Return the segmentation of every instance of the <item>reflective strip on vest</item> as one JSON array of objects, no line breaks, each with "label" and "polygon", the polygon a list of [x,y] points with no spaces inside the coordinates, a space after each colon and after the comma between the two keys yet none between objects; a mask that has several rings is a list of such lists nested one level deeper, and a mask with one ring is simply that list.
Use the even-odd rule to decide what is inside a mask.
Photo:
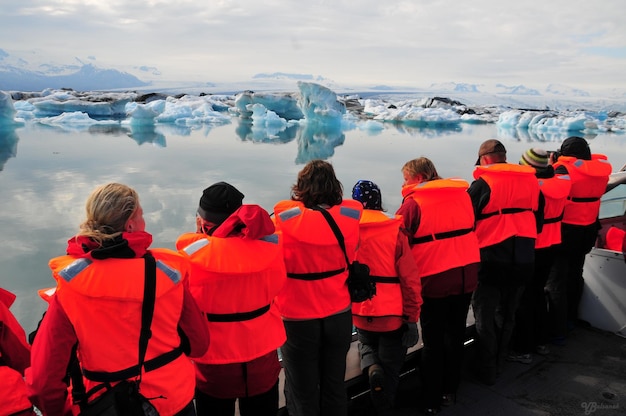
[{"label": "reflective strip on vest", "polygon": [[357,220],[360,218],[361,214],[359,211],[349,207],[341,206],[339,212],[340,210],[340,214],[351,218]]},{"label": "reflective strip on vest", "polygon": [[282,221],[286,221],[292,218],[301,214],[302,212],[300,208],[299,207],[295,207],[288,210],[281,212],[279,215]]},{"label": "reflective strip on vest", "polygon": [[202,248],[211,243],[210,242],[210,241],[206,239],[201,239],[199,240],[194,242],[183,249],[184,252],[191,256]]},{"label": "reflective strip on vest", "polygon": [[90,265],[92,264],[92,260],[86,258],[82,258],[76,260],[59,272],[59,274],[65,281],[69,282],[80,273],[84,270]]},{"label": "reflective strip on vest", "polygon": [[278,244],[279,242],[279,238],[277,234],[272,234],[260,238],[260,240],[270,243],[274,244]]},{"label": "reflective strip on vest", "polygon": [[160,270],[175,284],[179,283],[181,279],[181,274],[179,270],[175,269],[167,264],[160,260],[157,260],[156,265],[159,270]]}]

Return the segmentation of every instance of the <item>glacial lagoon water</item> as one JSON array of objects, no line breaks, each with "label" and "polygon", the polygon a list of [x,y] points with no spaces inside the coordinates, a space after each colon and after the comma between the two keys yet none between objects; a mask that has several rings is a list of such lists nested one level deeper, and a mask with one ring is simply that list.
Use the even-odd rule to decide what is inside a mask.
[{"label": "glacial lagoon water", "polygon": [[[509,161],[517,162],[523,151],[532,146],[555,151],[567,134],[556,135],[543,143],[541,138],[517,132],[499,131],[495,124],[460,124],[451,128],[412,128],[402,124],[384,124],[384,129],[375,132],[356,128],[346,131],[335,129],[327,131],[296,125],[274,138],[234,117],[231,123],[217,127],[203,126],[197,129],[178,130],[171,126],[136,129],[108,126],[92,126],[79,131],[28,124],[0,130],[0,225],[2,232],[0,243],[0,285],[19,296],[12,309],[27,332],[34,330],[47,305],[37,296],[37,289],[55,285],[47,265],[50,258],[64,253],[66,242],[77,230],[84,217],[84,203],[90,192],[98,185],[114,181],[128,184],[138,191],[144,211],[147,230],[155,236],[153,246],[174,248],[174,242],[181,233],[194,230],[195,211],[202,189],[217,181],[229,181],[245,194],[245,202],[259,204],[271,212],[276,201],[288,198],[297,173],[308,160],[319,158],[331,161],[344,188],[345,197],[350,197],[353,184],[359,179],[371,179],[379,185],[383,194],[383,203],[389,212],[395,212],[401,202],[401,166],[410,159],[424,155],[432,160],[443,177],[457,176],[471,181],[477,150],[482,140],[497,137],[507,146]],[[616,171],[626,163],[626,135],[601,133],[595,136],[587,136],[593,152],[607,154]]]}]

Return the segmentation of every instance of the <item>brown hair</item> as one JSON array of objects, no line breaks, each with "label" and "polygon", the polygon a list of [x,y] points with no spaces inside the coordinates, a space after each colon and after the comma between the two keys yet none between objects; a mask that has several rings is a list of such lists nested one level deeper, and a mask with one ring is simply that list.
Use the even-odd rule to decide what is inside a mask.
[{"label": "brown hair", "polygon": [[336,177],[333,167],[331,164],[322,160],[317,159],[308,162],[298,174],[297,181],[292,187],[291,194],[292,199],[303,203],[305,207],[309,208],[321,204],[325,204],[332,206],[340,204],[343,198],[343,189],[342,185]]},{"label": "brown hair", "polygon": [[439,179],[441,179],[432,161],[425,157],[421,157],[416,159],[411,160],[405,163],[401,170],[404,174],[406,172],[409,176],[413,178],[418,176],[424,181],[429,181]]},{"label": "brown hair", "polygon": [[91,193],[86,202],[86,219],[80,226],[80,230],[78,235],[87,236],[102,245],[105,240],[109,240],[114,238],[121,234],[124,230],[127,222],[139,207],[139,200],[137,192],[126,185],[115,183],[110,183],[98,187]]}]

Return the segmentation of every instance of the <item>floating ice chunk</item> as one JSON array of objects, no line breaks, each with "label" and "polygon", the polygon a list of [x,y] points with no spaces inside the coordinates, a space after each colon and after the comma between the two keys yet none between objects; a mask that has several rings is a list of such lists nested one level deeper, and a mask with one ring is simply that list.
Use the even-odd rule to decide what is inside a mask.
[{"label": "floating ice chunk", "polygon": [[102,120],[100,121],[90,118],[87,113],[79,112],[67,112],[69,113],[64,113],[58,116],[42,118],[38,119],[39,123],[47,125],[68,125],[87,126],[97,124],[106,125],[115,124],[119,124],[119,122],[114,120]]},{"label": "floating ice chunk", "polygon": [[11,95],[5,92],[0,91],[0,125],[9,125],[15,123],[14,118],[16,113]]},{"label": "floating ice chunk", "polygon": [[146,104],[134,103],[135,102],[126,104],[126,113],[129,118],[130,116],[130,124],[153,124],[155,118],[163,112],[165,108],[165,100],[156,100]]},{"label": "floating ice chunk", "polygon": [[266,93],[255,93],[248,90],[237,95],[234,104],[234,111],[243,119],[252,117],[251,105],[260,104],[270,111],[276,114],[287,121],[292,120],[301,120],[304,116],[298,105],[297,99],[292,94]]},{"label": "floating ice chunk", "polygon": [[258,103],[248,106],[248,108],[252,113],[251,119],[252,117],[253,126],[258,127],[286,128],[288,121],[280,117],[274,112],[269,110],[264,106]]},{"label": "floating ice chunk", "polygon": [[346,108],[344,104],[338,101],[336,93],[326,87],[313,83],[299,81],[297,85],[300,91],[300,96],[298,100],[299,105],[308,123],[318,123],[328,125],[335,125],[340,124],[344,114],[346,113]]}]

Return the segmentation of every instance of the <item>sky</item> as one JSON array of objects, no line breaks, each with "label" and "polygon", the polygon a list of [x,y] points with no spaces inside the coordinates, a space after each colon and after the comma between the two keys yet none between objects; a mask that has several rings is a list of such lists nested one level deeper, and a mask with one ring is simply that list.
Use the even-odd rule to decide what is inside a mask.
[{"label": "sky", "polygon": [[97,66],[126,69],[142,67],[157,68],[162,80],[224,82],[251,79],[255,74],[276,72],[319,75],[341,84],[427,87],[433,84],[450,82],[492,85],[500,83],[509,86],[521,85],[542,90],[549,84],[561,84],[585,90],[626,90],[626,29],[623,0],[528,0],[518,1],[484,0],[461,1],[449,0],[305,0],[136,0],[2,0],[0,10],[0,47],[9,53],[33,51],[46,54],[61,63],[77,59]]}]

